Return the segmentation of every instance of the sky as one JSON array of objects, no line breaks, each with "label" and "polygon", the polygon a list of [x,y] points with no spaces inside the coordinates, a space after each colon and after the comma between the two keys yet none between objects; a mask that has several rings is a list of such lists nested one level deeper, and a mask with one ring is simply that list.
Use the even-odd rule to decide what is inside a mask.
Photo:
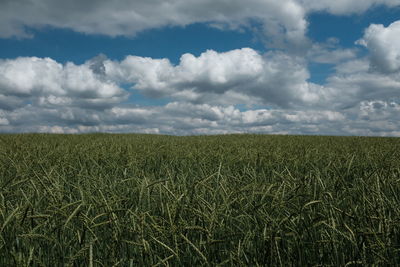
[{"label": "sky", "polygon": [[0,133],[40,132],[59,133],[83,133],[98,132],[185,135],[245,133],[366,136],[400,136],[400,0],[193,0],[0,0]]}]

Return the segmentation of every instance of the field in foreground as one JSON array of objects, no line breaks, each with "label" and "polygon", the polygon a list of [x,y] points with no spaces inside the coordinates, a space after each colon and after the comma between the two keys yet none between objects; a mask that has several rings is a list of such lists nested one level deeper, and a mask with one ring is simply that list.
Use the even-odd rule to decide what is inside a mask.
[{"label": "field in foreground", "polygon": [[257,265],[283,266],[296,265],[324,265],[343,266],[400,264],[400,138],[327,137],[236,135],[199,137],[183,137],[140,135],[59,135],[31,134],[27,135],[0,135],[0,266],[30,266],[130,266]]}]

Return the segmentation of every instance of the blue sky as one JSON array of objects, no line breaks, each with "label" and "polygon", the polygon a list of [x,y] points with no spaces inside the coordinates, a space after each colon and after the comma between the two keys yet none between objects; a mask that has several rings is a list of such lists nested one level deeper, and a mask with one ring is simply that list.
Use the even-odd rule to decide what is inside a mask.
[{"label": "blue sky", "polygon": [[253,132],[257,133],[400,136],[400,0],[339,1],[285,0],[278,2],[272,0],[230,1],[190,0],[184,3],[176,0],[162,1],[119,1],[91,0],[84,3],[74,0],[70,2],[43,0],[30,1],[16,0],[0,2],[0,109],[0,132],[141,132],[185,135]]},{"label": "blue sky", "polygon": [[190,53],[198,55],[210,48],[211,49],[222,52],[244,47],[251,47],[258,50],[265,50],[264,46],[254,35],[251,31],[247,30],[242,32],[234,31],[224,31],[210,27],[205,24],[198,23],[183,27],[179,26],[145,30],[134,37],[126,37],[124,36],[112,37],[101,35],[88,35],[66,29],[60,29],[54,28],[38,30],[31,30],[35,37],[31,39],[19,39],[15,38],[5,39],[0,39],[1,51],[1,58],[12,58],[20,56],[27,56],[50,57],[60,62],[64,62],[71,61],[77,64],[82,64],[87,60],[101,53],[114,60],[122,60],[125,56],[134,54],[138,56],[158,58],[169,58],[174,64],[179,63],[180,56],[185,53]]}]

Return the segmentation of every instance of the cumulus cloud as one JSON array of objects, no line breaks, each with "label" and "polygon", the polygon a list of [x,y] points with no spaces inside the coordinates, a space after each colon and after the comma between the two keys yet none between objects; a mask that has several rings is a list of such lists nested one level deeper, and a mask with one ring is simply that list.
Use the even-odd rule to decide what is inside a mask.
[{"label": "cumulus cloud", "polygon": [[385,73],[400,71],[400,20],[391,24],[387,27],[381,24],[373,24],[369,26],[366,30],[363,38],[356,43],[365,46],[368,50],[370,54],[371,65],[371,69]]},{"label": "cumulus cloud", "polygon": [[[396,21],[386,27],[382,25],[372,24],[365,31],[363,38],[356,43],[365,46],[369,53],[364,57],[358,58],[354,56],[350,56],[346,59],[336,61],[335,72],[327,78],[327,83],[323,85],[325,94],[326,105],[333,109],[344,113],[346,117],[346,123],[341,124],[342,131],[350,134],[363,135],[391,135],[398,136],[400,133],[399,113],[400,93],[400,40],[400,21]],[[319,57],[315,57],[316,53],[311,50],[310,55],[314,52],[312,60]]]},{"label": "cumulus cloud", "polygon": [[[263,55],[250,48],[243,48],[221,53],[209,50],[196,57],[191,54],[185,54],[181,57],[179,65],[174,66],[166,59],[157,59],[129,56],[121,62],[105,61],[106,75],[112,79],[125,83],[132,83],[134,88],[140,90],[145,94],[152,97],[168,96],[198,103],[202,103],[211,101],[215,102],[215,97],[220,98],[221,103],[226,103],[227,99],[240,101],[247,97],[255,98],[253,100],[260,103],[277,105],[286,107],[314,103],[318,102],[323,96],[320,86],[307,82],[309,74],[303,59],[291,56],[278,52],[271,52]],[[230,104],[240,104],[234,102]]]},{"label": "cumulus cloud", "polygon": [[[55,106],[82,104],[95,107],[110,104],[121,101],[126,96],[126,92],[113,82],[108,80],[103,79],[94,73],[87,64],[77,65],[70,63],[63,65],[49,58],[26,57],[16,58],[17,59],[0,60],[0,108],[7,109],[11,108],[4,99],[10,100],[14,102],[26,101],[30,102],[35,101],[40,104],[47,105],[57,105]],[[19,106],[16,102],[15,106]]]},{"label": "cumulus cloud", "polygon": [[330,99],[331,104],[330,105],[339,109],[355,107],[364,101],[389,101],[399,99],[400,93],[400,72],[387,73],[372,71],[369,65],[369,58],[364,58],[349,61],[336,66],[336,72],[329,77],[328,76],[327,82],[324,86],[328,95],[326,99]]},{"label": "cumulus cloud", "polygon": [[400,92],[400,74],[388,75],[382,75],[374,73],[357,73],[355,74],[346,75],[342,76],[334,75],[328,79],[329,85],[338,88],[337,92],[343,95],[341,96],[343,97],[347,96],[348,102],[344,98],[341,104],[352,101],[366,100],[370,100],[378,98],[387,99],[398,97]]},{"label": "cumulus cloud", "polygon": [[244,48],[221,53],[209,50],[197,57],[191,54],[183,54],[178,65],[172,65],[168,59],[157,59],[134,56],[129,56],[121,61],[110,61],[103,55],[94,58],[81,65],[76,65],[72,63],[61,64],[49,58],[42,58],[30,57],[4,60],[0,60],[0,108],[4,109],[17,108],[28,103],[46,108],[57,107],[68,107],[72,106],[90,108],[105,108],[112,107],[125,99],[130,94],[119,86],[128,85],[150,98],[160,98],[164,97],[198,104],[207,103],[217,105],[231,105],[240,104],[255,105],[260,104],[292,108],[310,105],[323,100],[324,96],[323,87],[308,82],[309,74],[304,59],[290,56],[280,52],[270,52],[266,54],[261,54],[251,48]]},{"label": "cumulus cloud", "polygon": [[[386,106],[385,113],[397,114],[395,109],[389,108],[399,101],[400,96],[400,21],[396,21],[386,27],[380,24],[371,24],[365,31],[363,38],[355,43],[365,46],[369,52],[365,57],[359,58],[352,58],[338,63],[335,67],[335,72],[327,78],[327,83],[324,85],[326,94],[326,99],[330,99],[330,105],[335,108],[340,109],[356,110],[356,115],[361,121],[361,118],[373,118],[373,116],[365,116],[366,110],[371,114],[378,114],[378,106]],[[372,105],[366,104],[368,103],[375,103]],[[393,103],[391,104],[383,104],[381,103]],[[374,110],[377,112],[370,113]]]},{"label": "cumulus cloud", "polygon": [[[61,64],[49,58],[19,58],[0,61],[0,132],[23,132],[27,131],[64,133],[91,132],[136,132],[177,134],[181,135],[255,132],[259,133],[324,134],[400,135],[400,126],[397,118],[400,114],[400,70],[388,73],[371,71],[368,58],[337,59],[328,62],[339,62],[334,73],[323,86],[308,82],[307,60],[277,51],[262,54],[248,47],[221,53],[209,50],[198,56],[183,54],[178,65],[173,65],[169,60],[130,56],[121,61],[112,61],[101,55],[79,65],[71,63]],[[166,98],[168,103],[163,105],[141,106],[134,97],[138,92],[150,98]],[[129,102],[125,101],[130,91],[135,93]],[[132,88],[125,88],[127,84]]]}]

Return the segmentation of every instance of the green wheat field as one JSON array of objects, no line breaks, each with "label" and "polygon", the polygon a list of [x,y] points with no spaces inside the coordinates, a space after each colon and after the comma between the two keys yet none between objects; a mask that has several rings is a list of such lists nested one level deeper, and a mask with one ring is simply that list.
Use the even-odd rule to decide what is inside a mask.
[{"label": "green wheat field", "polygon": [[54,135],[47,134],[2,134],[0,138],[0,266],[250,266],[369,266],[400,265],[400,138],[240,135],[178,137],[174,136],[123,134]]}]

